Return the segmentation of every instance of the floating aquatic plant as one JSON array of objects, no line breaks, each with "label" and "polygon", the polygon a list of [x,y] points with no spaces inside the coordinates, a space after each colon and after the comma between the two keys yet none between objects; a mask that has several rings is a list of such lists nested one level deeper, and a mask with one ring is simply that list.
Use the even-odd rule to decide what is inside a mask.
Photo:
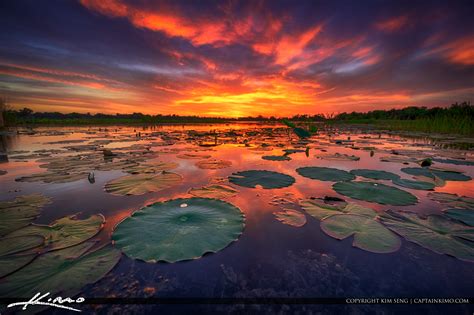
[{"label": "floating aquatic plant", "polygon": [[244,217],[240,210],[231,204],[220,200],[203,198],[188,198],[155,203],[139,210],[118,225],[112,235],[116,247],[120,248],[127,256],[149,262],[155,262],[160,261],[173,262],[198,258],[209,252],[216,252],[226,247],[232,242],[238,239],[244,227]]},{"label": "floating aquatic plant", "polygon": [[213,160],[204,160],[196,162],[196,166],[202,169],[221,169],[230,167],[232,164],[232,162],[231,161],[223,160],[211,159]]},{"label": "floating aquatic plant", "polygon": [[243,171],[235,173],[229,176],[229,181],[240,186],[255,188],[258,184],[265,189],[270,189],[287,187],[292,185],[296,181],[293,177],[288,175],[276,172],[263,170],[250,170],[248,171]]},{"label": "floating aquatic plant", "polygon": [[64,217],[55,221],[49,225],[42,225],[32,224],[26,227],[17,230],[9,234],[8,237],[40,236],[44,238],[46,248],[49,250],[53,250],[60,249],[76,245],[90,239],[100,231],[106,219],[100,214],[95,215],[92,215],[85,219],[79,219],[74,216],[70,216]]},{"label": "floating aquatic plant", "polygon": [[340,194],[356,199],[372,202],[397,206],[417,204],[417,198],[412,194],[400,189],[382,184],[371,182],[363,182],[351,181],[349,182],[338,182],[333,185],[333,189]]},{"label": "floating aquatic plant", "polygon": [[436,187],[435,183],[426,181],[421,181],[405,179],[398,178],[391,181],[396,185],[412,189],[421,190],[431,190],[435,188]]},{"label": "floating aquatic plant", "polygon": [[427,177],[434,178],[435,176],[447,181],[468,181],[472,178],[468,176],[460,173],[454,172],[450,172],[435,170],[427,168],[423,168],[419,167],[418,168],[412,167],[414,168],[403,168],[400,170],[408,174],[416,176],[423,176]]},{"label": "floating aquatic plant", "polygon": [[393,180],[398,179],[401,177],[399,175],[389,172],[380,170],[364,169],[356,169],[349,172],[354,175],[372,179],[377,180]]},{"label": "floating aquatic plant", "polygon": [[346,171],[338,169],[325,167],[302,167],[297,169],[296,168],[296,172],[302,176],[313,179],[324,181],[346,181],[354,179],[355,177],[354,175]]},{"label": "floating aquatic plant", "polygon": [[237,194],[237,190],[229,186],[216,184],[212,184],[214,185],[210,185],[199,188],[193,188],[189,190],[189,193],[197,197],[208,198],[223,199],[234,196]]},{"label": "floating aquatic plant", "polygon": [[465,196],[460,196],[456,194],[439,192],[430,192],[429,194],[428,192],[428,197],[432,200],[445,204],[449,205],[450,207],[463,208],[474,210],[474,198]]},{"label": "floating aquatic plant", "polygon": [[283,223],[284,224],[296,227],[300,227],[306,224],[306,218],[304,214],[299,211],[291,209],[284,209],[280,211],[278,211],[273,213],[277,220]]},{"label": "floating aquatic plant", "polygon": [[462,260],[470,261],[474,261],[474,228],[456,222],[444,216],[438,215],[430,215],[425,219],[419,218],[416,214],[412,213],[401,214],[394,211],[388,211],[381,216],[381,220],[387,227],[408,240],[433,251],[439,254],[446,254]]},{"label": "floating aquatic plant", "polygon": [[472,227],[474,227],[474,210],[472,209],[456,208],[451,208],[453,209],[448,209],[444,210],[444,214],[450,218],[461,222]]},{"label": "floating aquatic plant", "polygon": [[72,297],[78,294],[85,285],[94,283],[99,280],[109,272],[116,264],[120,260],[121,252],[110,246],[91,252],[87,252],[93,244],[86,242],[75,246],[60,250],[49,252],[41,255],[24,267],[4,278],[0,286],[0,295],[3,297],[30,298],[35,294],[39,292],[50,292],[53,297],[59,293],[63,296],[68,296]]},{"label": "floating aquatic plant", "polygon": [[284,155],[269,155],[267,156],[262,156],[262,159],[272,161],[288,161],[292,159],[288,156]]},{"label": "floating aquatic plant", "polygon": [[165,162],[159,161],[161,162],[151,163],[146,163],[142,164],[132,165],[124,169],[127,173],[134,174],[144,174],[159,173],[165,171],[169,171],[178,167],[179,166],[177,163],[173,162]]},{"label": "floating aquatic plant", "polygon": [[328,235],[334,238],[341,240],[354,235],[353,246],[368,251],[376,253],[390,253],[398,250],[401,244],[400,239],[376,220],[377,214],[374,210],[352,203],[341,203],[337,205],[326,204],[323,200],[311,199],[300,203],[303,208],[307,213],[321,221],[321,229]]},{"label": "floating aquatic plant", "polygon": [[41,208],[50,202],[50,199],[40,194],[34,194],[30,195],[26,195],[17,197],[11,201],[4,201],[0,202],[0,236],[5,235],[11,232],[26,226],[30,224],[40,213]]},{"label": "floating aquatic plant", "polygon": [[116,195],[142,195],[146,193],[158,191],[168,188],[181,182],[183,178],[179,175],[171,172],[164,171],[157,174],[141,174],[124,176],[106,183],[105,190],[110,193]]}]

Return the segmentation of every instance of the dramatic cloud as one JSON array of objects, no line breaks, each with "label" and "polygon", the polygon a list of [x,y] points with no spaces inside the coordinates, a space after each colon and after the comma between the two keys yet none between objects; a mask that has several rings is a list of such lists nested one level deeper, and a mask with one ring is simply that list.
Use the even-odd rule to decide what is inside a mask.
[{"label": "dramatic cloud", "polygon": [[379,108],[401,107],[410,105],[445,106],[457,101],[472,101],[474,94],[474,7],[471,1],[445,2],[429,1],[403,2],[309,1],[284,2],[276,1],[168,1],[94,0],[66,1],[54,0],[42,3],[19,0],[1,3],[0,8],[0,93],[15,107],[30,107],[37,111],[86,112],[131,112],[225,116],[268,115],[281,116],[299,113],[335,113],[343,111],[363,111]]}]

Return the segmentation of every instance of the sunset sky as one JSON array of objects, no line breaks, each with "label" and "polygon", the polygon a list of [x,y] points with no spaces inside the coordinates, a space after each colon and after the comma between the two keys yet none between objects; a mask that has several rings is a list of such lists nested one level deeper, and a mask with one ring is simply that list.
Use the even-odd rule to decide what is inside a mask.
[{"label": "sunset sky", "polygon": [[13,0],[0,3],[0,96],[6,97],[12,108],[29,107],[37,111],[170,114],[232,117],[252,115],[277,116],[386,109],[411,105],[445,106],[455,102],[474,101],[474,1],[268,1],[168,1],[84,0],[32,1]]}]

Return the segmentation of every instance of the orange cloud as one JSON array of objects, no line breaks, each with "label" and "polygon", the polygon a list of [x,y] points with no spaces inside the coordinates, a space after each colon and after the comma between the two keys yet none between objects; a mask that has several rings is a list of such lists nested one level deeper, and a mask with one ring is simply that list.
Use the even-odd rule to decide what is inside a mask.
[{"label": "orange cloud", "polygon": [[403,16],[399,16],[395,17],[379,22],[375,24],[375,27],[379,30],[390,33],[396,32],[408,25],[409,21],[409,17],[406,15],[401,15]]},{"label": "orange cloud", "polygon": [[470,35],[456,40],[445,43],[440,43],[441,42],[443,38],[439,36],[433,39],[431,39],[425,44],[427,45],[436,46],[435,42],[439,43],[437,46],[428,50],[423,56],[436,55],[440,55],[447,59],[448,61],[452,63],[471,66],[474,65],[474,36]]},{"label": "orange cloud", "polygon": [[182,17],[175,12],[164,12],[149,11],[142,9],[133,7],[124,3],[119,0],[81,0],[82,4],[89,9],[111,17],[118,17],[127,18],[135,27],[144,28],[154,31],[160,31],[171,37],[182,37],[188,39],[195,45],[215,44],[219,42],[228,43],[232,41],[232,37],[229,33],[224,21],[209,21],[207,20],[195,21]]}]

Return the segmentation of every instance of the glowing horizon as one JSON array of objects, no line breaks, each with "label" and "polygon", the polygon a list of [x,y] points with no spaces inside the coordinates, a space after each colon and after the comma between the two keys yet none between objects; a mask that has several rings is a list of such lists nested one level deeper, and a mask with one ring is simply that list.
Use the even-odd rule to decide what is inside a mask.
[{"label": "glowing horizon", "polygon": [[324,3],[300,1],[292,5],[268,1],[179,2],[169,1],[83,0],[79,1],[53,1],[34,6],[33,2],[19,1],[5,3],[2,12],[2,46],[0,50],[0,96],[4,96],[14,108],[29,107],[36,111],[80,112],[166,114],[231,117],[254,116],[292,116],[296,114],[325,114],[418,106],[447,106],[455,102],[472,101],[474,94],[474,31],[470,1],[449,4],[421,2],[410,4],[372,2],[362,5],[354,2]]}]

